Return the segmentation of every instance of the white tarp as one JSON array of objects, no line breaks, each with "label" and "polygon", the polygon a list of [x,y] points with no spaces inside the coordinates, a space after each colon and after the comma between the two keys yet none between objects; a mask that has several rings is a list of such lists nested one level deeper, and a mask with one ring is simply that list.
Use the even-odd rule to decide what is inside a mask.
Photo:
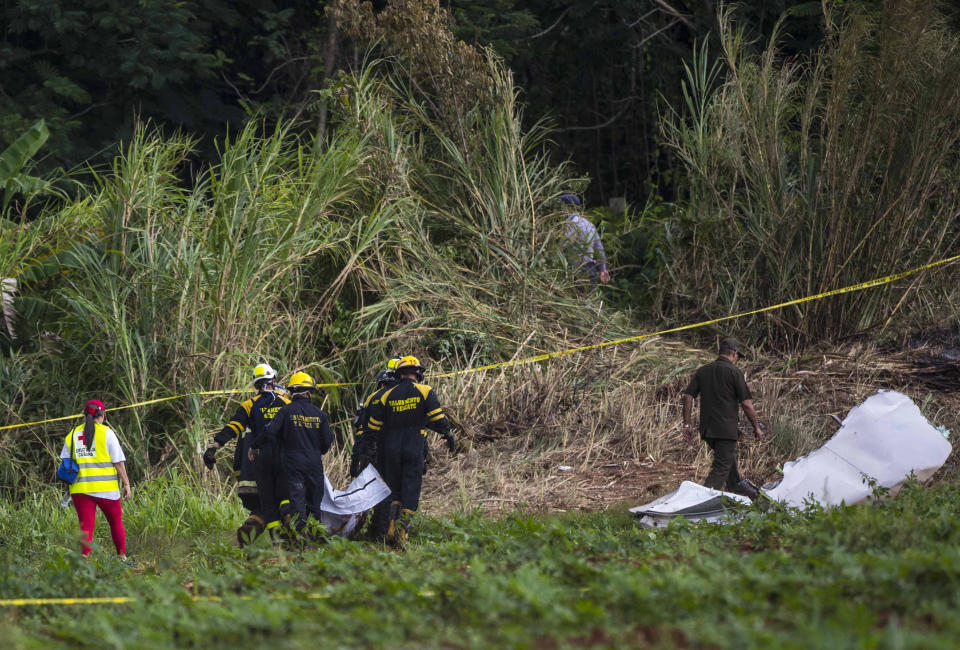
[{"label": "white tarp", "polygon": [[661,497],[647,504],[630,509],[631,512],[640,517],[640,524],[655,528],[665,527],[672,519],[681,516],[691,521],[717,522],[729,514],[731,505],[738,503],[748,506],[752,503],[748,497],[713,489],[685,480],[676,491]]},{"label": "white tarp", "polygon": [[873,479],[879,487],[896,488],[906,480],[912,471],[922,481],[927,480],[942,466],[951,451],[951,445],[938,430],[931,425],[910,398],[895,391],[880,391],[849,412],[838,432],[822,447],[807,455],[784,465],[782,480],[773,487],[764,491],[769,497],[795,507],[801,507],[805,499],[810,498],[824,506],[857,503],[871,496],[873,489],[867,482]]},{"label": "white tarp", "polygon": [[368,465],[350,484],[345,491],[333,490],[328,478],[324,476],[325,490],[321,507],[322,523],[326,525],[329,533],[347,537],[354,531],[366,512],[378,503],[389,496],[391,492],[390,488],[383,480],[373,465]]},{"label": "white tarp", "polygon": [[[766,496],[794,507],[802,507],[807,498],[825,507],[859,503],[873,494],[872,482],[881,487],[897,489],[913,472],[921,482],[929,479],[944,463],[953,448],[942,433],[932,426],[908,397],[893,391],[880,391],[849,412],[840,429],[826,444],[809,454],[784,465],[782,481],[763,490]],[[677,516],[693,521],[719,522],[731,512],[731,502],[749,505],[752,501],[744,496],[723,492],[685,481],[678,490],[629,511],[640,517],[641,524],[651,527],[664,527]]]}]

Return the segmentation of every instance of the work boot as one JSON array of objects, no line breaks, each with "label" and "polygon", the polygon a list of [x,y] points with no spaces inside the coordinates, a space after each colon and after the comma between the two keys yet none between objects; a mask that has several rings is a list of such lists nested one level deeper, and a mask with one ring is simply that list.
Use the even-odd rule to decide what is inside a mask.
[{"label": "work boot", "polygon": [[265,523],[259,516],[251,514],[243,524],[238,528],[237,533],[238,544],[242,548],[246,545],[253,542],[265,529]]},{"label": "work boot", "polygon": [[368,535],[371,540],[381,542],[385,540],[389,525],[390,519],[390,504],[386,501],[382,501],[373,508],[371,519],[368,529]]},{"label": "work boot", "polygon": [[414,511],[407,509],[402,509],[398,518],[395,538],[394,542],[394,546],[399,549],[404,549],[408,541],[408,532],[414,515]]},{"label": "work boot", "polygon": [[282,531],[280,521],[278,520],[269,523],[266,528],[269,535],[270,541],[273,546],[280,546],[283,542]]},{"label": "work boot", "polygon": [[748,479],[743,479],[738,483],[737,488],[738,493],[747,497],[754,501],[760,496],[759,488],[752,482]]},{"label": "work boot", "polygon": [[389,522],[386,537],[386,541],[391,545],[395,544],[396,536],[402,505],[400,501],[393,501],[390,505]]}]

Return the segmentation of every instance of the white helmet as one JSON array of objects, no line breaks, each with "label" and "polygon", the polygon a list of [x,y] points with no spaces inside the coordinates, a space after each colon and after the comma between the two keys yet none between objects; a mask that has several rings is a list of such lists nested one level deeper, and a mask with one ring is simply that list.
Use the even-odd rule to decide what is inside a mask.
[{"label": "white helmet", "polygon": [[255,366],[253,372],[253,381],[255,386],[262,380],[272,380],[276,378],[277,374],[275,370],[267,363],[263,362]]}]

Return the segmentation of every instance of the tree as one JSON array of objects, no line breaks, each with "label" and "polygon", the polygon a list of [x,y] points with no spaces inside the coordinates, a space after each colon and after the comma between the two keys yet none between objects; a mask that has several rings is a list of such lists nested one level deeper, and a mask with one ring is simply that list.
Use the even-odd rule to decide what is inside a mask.
[{"label": "tree", "polygon": [[[600,3],[583,1],[542,3],[528,0],[451,0],[452,14],[458,19],[457,34],[469,42],[492,45],[509,63],[524,94],[531,120],[550,115],[558,128],[554,136],[559,150],[593,178],[588,192],[595,201],[626,195],[634,201],[643,200],[652,181],[662,192],[671,192],[675,182],[673,161],[661,147],[657,126],[661,99],[672,105],[682,100],[680,86],[684,62],[691,60],[695,42],[715,37],[718,3],[706,0],[612,0]],[[791,39],[784,44],[784,52],[805,51],[822,40],[818,3],[798,0],[775,0],[741,4],[737,17],[752,38],[768,35],[778,17],[795,6],[805,8],[790,20]]]},{"label": "tree", "polygon": [[[149,0],[133,3],[122,0],[15,0],[0,4],[0,73],[0,146],[9,143],[38,119],[45,119],[52,131],[47,164],[71,166],[87,159],[104,160],[114,153],[119,139],[129,139],[137,119],[151,119],[166,125],[213,137],[223,134],[228,124],[239,125],[257,108],[278,109],[274,97],[296,92],[305,97],[309,90],[297,84],[310,74],[310,62],[300,37],[312,38],[320,17],[314,3],[287,1],[223,0],[190,0],[174,3]],[[214,137],[207,138],[205,145],[212,151]]]}]

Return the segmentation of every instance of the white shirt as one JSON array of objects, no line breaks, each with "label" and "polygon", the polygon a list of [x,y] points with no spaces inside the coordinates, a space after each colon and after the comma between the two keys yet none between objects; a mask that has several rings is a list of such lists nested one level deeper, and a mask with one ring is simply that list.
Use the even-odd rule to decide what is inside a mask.
[{"label": "white shirt", "polygon": [[[105,439],[109,456],[112,463],[124,462],[126,460],[118,439],[116,434],[112,429],[108,427],[105,433]],[[113,491],[99,492],[89,493],[90,495],[105,499],[116,500],[120,499],[120,493],[118,489]],[[61,459],[69,459],[71,455],[69,444],[65,443],[60,455]],[[119,474],[118,476],[118,487],[119,485]]]}]

